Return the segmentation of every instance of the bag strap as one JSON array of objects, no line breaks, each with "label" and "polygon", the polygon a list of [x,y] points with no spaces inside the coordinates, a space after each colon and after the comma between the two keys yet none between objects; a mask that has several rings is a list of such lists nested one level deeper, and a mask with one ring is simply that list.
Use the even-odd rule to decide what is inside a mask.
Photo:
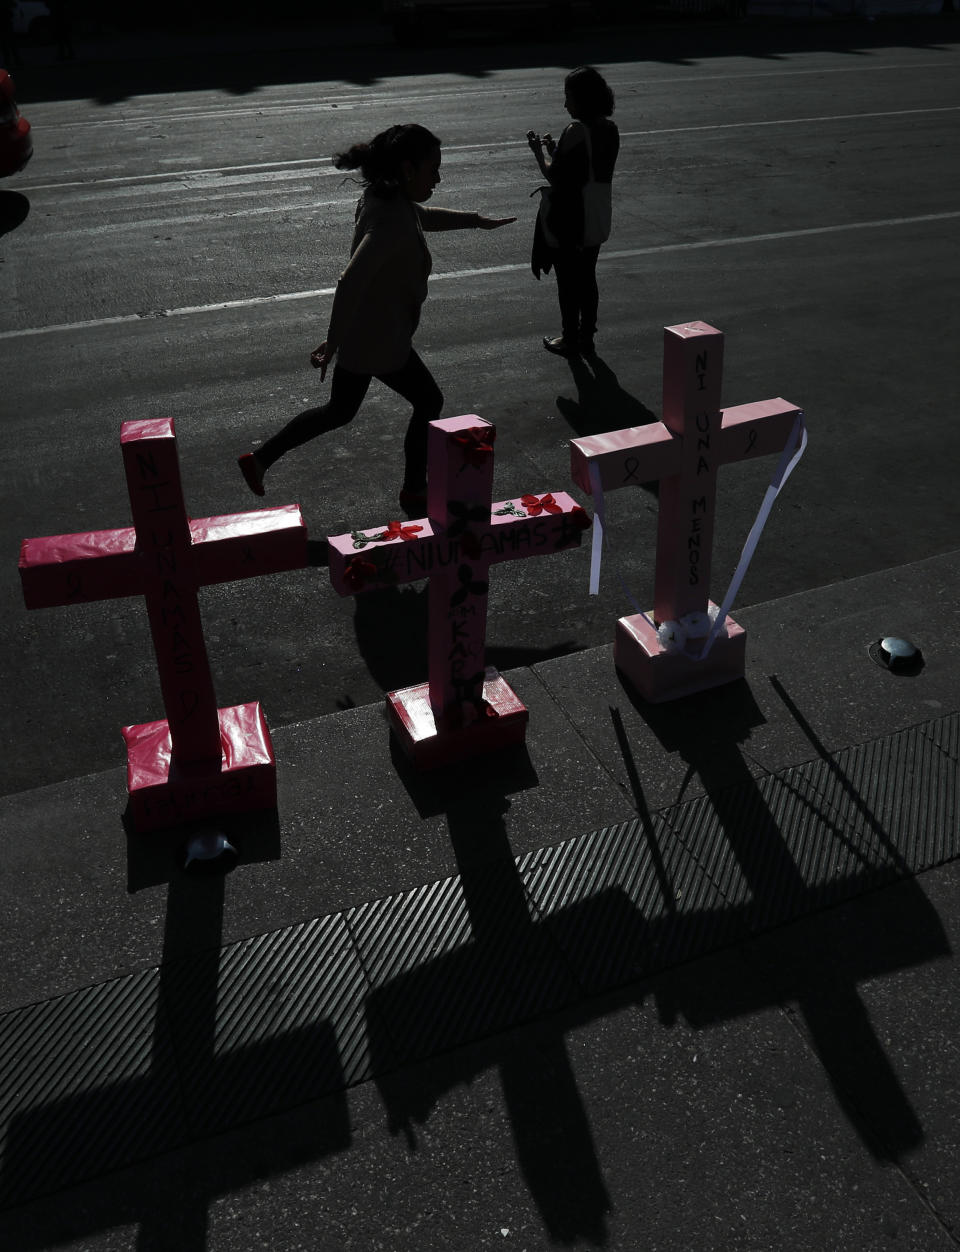
[{"label": "bag strap", "polygon": [[594,171],[592,156],[592,140],[589,126],[585,123],[581,123],[584,128],[588,160],[588,182],[596,182]]}]

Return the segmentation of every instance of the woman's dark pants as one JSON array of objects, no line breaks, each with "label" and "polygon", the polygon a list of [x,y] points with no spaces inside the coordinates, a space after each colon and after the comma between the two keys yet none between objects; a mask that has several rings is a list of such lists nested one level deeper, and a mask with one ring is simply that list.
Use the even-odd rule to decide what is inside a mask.
[{"label": "woman's dark pants", "polygon": [[[335,364],[332,377],[330,400],[324,405],[301,412],[256,451],[256,459],[265,470],[286,453],[316,437],[349,423],[357,414],[374,375],[355,373]],[[374,376],[413,405],[413,410],[404,440],[405,468],[403,486],[408,489],[422,489],[426,482],[428,423],[440,417],[443,405],[443,395],[429,370],[415,351],[411,350],[408,360],[401,370]]]},{"label": "woman's dark pants", "polygon": [[596,269],[600,246],[587,248],[559,248],[554,254],[554,266],[556,274],[563,338],[570,343],[575,343],[579,340],[592,340],[596,333],[599,297]]}]

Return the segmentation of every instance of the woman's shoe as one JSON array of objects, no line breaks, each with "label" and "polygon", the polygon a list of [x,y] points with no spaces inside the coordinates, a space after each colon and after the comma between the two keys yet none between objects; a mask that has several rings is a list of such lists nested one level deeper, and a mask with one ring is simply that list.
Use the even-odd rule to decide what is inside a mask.
[{"label": "woman's shoe", "polygon": [[410,489],[405,487],[400,490],[399,499],[400,506],[411,518],[425,516],[427,511],[427,497],[426,488],[418,489]]},{"label": "woman's shoe", "polygon": [[544,336],[542,341],[545,349],[552,353],[564,356],[578,355],[579,351],[579,346],[568,342],[562,335],[554,338]]},{"label": "woman's shoe", "polygon": [[238,465],[248,486],[255,495],[262,497],[266,494],[263,482],[263,472],[253,453],[244,453],[238,459]]},{"label": "woman's shoe", "polygon": [[596,352],[594,340],[593,336],[580,336],[579,349],[581,355],[585,357],[592,357],[596,356]]}]

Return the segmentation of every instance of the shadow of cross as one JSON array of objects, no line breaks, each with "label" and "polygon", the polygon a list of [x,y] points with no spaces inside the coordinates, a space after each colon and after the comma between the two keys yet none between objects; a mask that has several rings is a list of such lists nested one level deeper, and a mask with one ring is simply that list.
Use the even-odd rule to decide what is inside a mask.
[{"label": "shadow of cross", "polygon": [[[417,1148],[417,1129],[448,1093],[491,1069],[500,1076],[520,1168],[555,1243],[603,1242],[608,1199],[565,1040],[566,1034],[621,1007],[652,999],[666,1028],[682,1015],[694,1030],[766,1012],[797,1009],[839,1105],[872,1155],[894,1161],[915,1148],[925,1133],[865,1008],[857,985],[946,955],[950,951],[943,925],[865,796],[845,815],[816,769],[754,779],[740,748],[761,716],[745,684],[737,682],[678,703],[642,709],[667,751],[678,752],[700,776],[709,794],[651,815],[645,804],[626,735],[620,740],[634,785],[639,818],[513,859],[503,819],[508,769],[433,777],[435,809],[446,812],[459,872],[455,878],[357,908],[349,920],[373,988],[367,1006],[372,1064],[393,1130]],[[772,1088],[794,1085],[785,1065],[807,1064],[791,1027],[782,1022],[787,1058],[745,1057],[744,1074],[771,1071]],[[630,1113],[641,1141],[643,1100]],[[641,1088],[649,1071],[639,1062],[636,1077]]]},{"label": "shadow of cross", "polygon": [[[63,1241],[46,1228],[45,1205],[27,1201],[83,1184],[82,1201],[70,1206],[69,1239],[136,1224],[138,1252],[206,1252],[210,1209],[217,1198],[350,1147],[352,1137],[344,1088],[367,1075],[362,1061],[348,1057],[346,1073],[337,1032],[348,1035],[365,986],[359,963],[343,956],[350,951],[347,930],[340,917],[317,919],[276,934],[256,936],[221,949],[225,880],[222,876],[193,877],[174,871],[169,882],[162,965],[0,1017],[7,1091],[13,1090],[15,1112],[0,1104],[7,1125],[0,1170],[0,1208],[24,1206],[26,1230],[5,1247],[44,1248]],[[50,1222],[62,1221],[62,1205],[52,1204]],[[158,1157],[164,1164],[130,1168]]]},{"label": "shadow of cross", "polygon": [[580,545],[582,531],[591,524],[584,510],[565,492],[525,496],[492,504],[494,426],[477,416],[467,415],[429,423],[428,518],[329,537],[329,567],[333,586],[343,596],[428,578],[428,682],[388,694],[388,711],[393,731],[416,765],[430,767],[523,742],[528,712],[501,675],[484,665],[490,565],[500,562],[544,555]]},{"label": "shadow of cross", "polygon": [[[733,838],[747,881],[722,891],[697,862],[718,860],[690,846],[691,825],[674,828],[672,816],[653,823],[669,878],[666,898],[640,821],[577,838],[513,861],[493,781],[459,776],[460,797],[446,805],[458,877],[355,909],[349,920],[373,988],[367,1006],[372,1068],[389,1116],[389,1128],[417,1151],[417,1131],[447,1094],[492,1069],[499,1077],[520,1172],[554,1243],[604,1245],[611,1204],[565,1036],[625,1005],[654,1001],[664,1028],[674,1025],[680,1012],[695,1030],[783,1006],[796,998],[838,1102],[872,1153],[893,1159],[915,1147],[924,1133],[857,993],[857,983],[942,956],[948,949],[942,924],[914,881],[898,887],[902,926],[894,939],[862,923],[844,942],[843,927],[830,913],[814,933],[795,938],[786,968],[764,968],[763,958],[731,947],[777,926],[776,895],[782,880],[797,893],[782,921],[794,920],[875,888],[883,877],[851,861],[823,893],[803,882],[786,846],[796,834],[761,810],[739,833],[730,818],[750,816],[759,797],[749,777],[738,807],[733,793],[699,805],[697,813],[717,815],[722,834]],[[644,1101],[639,1097],[630,1115],[642,1143]],[[831,943],[843,948],[830,969],[823,968]],[[642,1087],[650,1072],[640,1060],[636,1080]],[[805,964],[804,944],[816,949],[817,960]],[[693,963],[720,950],[728,950],[707,965]],[[655,1144],[659,1124],[647,1127]],[[651,1040],[654,1055],[668,1050]]]},{"label": "shadow of cross", "polygon": [[[579,991],[544,922],[538,918],[510,849],[503,816],[510,806],[504,788],[524,751],[499,764],[494,777],[463,778],[463,766],[440,781],[459,876],[415,892],[354,909],[349,920],[373,988],[366,1006],[372,1069],[387,1110],[390,1131],[404,1134],[412,1151],[417,1151],[416,1124],[423,1124],[445,1092],[491,1068],[499,1074],[519,1170],[554,1242],[605,1245],[610,1202],[585,1109],[566,1048],[564,1023],[552,1015],[577,1003]],[[535,1038],[511,1036],[508,1028],[547,1016]],[[629,928],[644,925],[632,903],[623,902]],[[587,911],[602,924],[603,901],[591,900]]]},{"label": "shadow of cross", "polygon": [[[663,421],[571,441],[571,472],[579,487],[595,496],[600,527],[594,532],[595,558],[599,559],[604,492],[659,480],[659,502],[653,619],[641,613],[618,620],[614,654],[616,663],[646,700],[666,700],[743,677],[746,634],[730,617],[705,656],[701,654],[709,626],[709,594],[718,469],[722,464],[783,451],[796,427],[801,410],[779,398],[720,410],[724,335],[701,321],[664,328]],[[657,628],[670,622],[673,635],[664,641]]]},{"label": "shadow of cross", "polygon": [[[893,1161],[923,1140],[923,1131],[858,994],[857,984],[945,955],[951,950],[941,922],[915,880],[892,835],[824,751],[823,765],[755,779],[743,748],[754,726],[763,720],[745,682],[662,706],[636,705],[666,752],[677,752],[701,780],[706,796],[674,807],[665,815],[667,836],[680,842],[715,883],[721,884],[730,909],[724,925],[728,942],[755,937],[829,909],[821,924],[768,937],[754,947],[750,959],[763,976],[736,989],[719,977],[665,983],[658,996],[661,1016],[669,1022],[679,1007],[691,1025],[701,1027],[767,1006],[795,1003],[839,1102],[874,1155]],[[878,907],[875,924],[852,926],[848,915],[832,907],[895,883],[899,884],[894,927]],[[849,814],[825,781],[832,777],[853,799]]]},{"label": "shadow of cross", "polygon": [[132,819],[138,829],[153,829],[216,813],[273,807],[276,802],[275,762],[268,729],[258,702],[218,710],[204,637],[198,598],[198,587],[299,568],[307,564],[306,529],[298,506],[293,505],[197,520],[187,517],[172,419],[125,422],[121,430],[121,447],[134,527],[23,540],[19,565],[25,604],[32,609],[136,595],[145,596],[166,719],[123,728]]}]

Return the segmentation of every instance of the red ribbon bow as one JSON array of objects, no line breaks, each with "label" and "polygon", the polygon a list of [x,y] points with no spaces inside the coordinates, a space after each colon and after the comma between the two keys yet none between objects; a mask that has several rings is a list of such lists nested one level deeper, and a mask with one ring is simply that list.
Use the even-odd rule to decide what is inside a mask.
[{"label": "red ribbon bow", "polygon": [[544,511],[551,514],[559,514],[563,512],[562,506],[558,505],[551,493],[548,493],[541,498],[530,494],[521,497],[521,502],[527,510],[529,515],[535,516]]},{"label": "red ribbon bow", "polygon": [[464,461],[476,467],[481,466],[488,457],[493,454],[493,444],[495,437],[495,428],[490,427],[468,429],[453,435],[453,442],[460,446],[463,451]]},{"label": "red ribbon bow", "polygon": [[346,586],[353,591],[359,591],[370,578],[378,574],[378,566],[363,556],[356,555],[345,566],[343,579]]},{"label": "red ribbon bow", "polygon": [[378,541],[387,541],[395,539],[410,540],[414,539],[416,535],[424,529],[419,525],[405,524],[398,520],[393,520],[388,523],[386,531],[376,537]]}]

